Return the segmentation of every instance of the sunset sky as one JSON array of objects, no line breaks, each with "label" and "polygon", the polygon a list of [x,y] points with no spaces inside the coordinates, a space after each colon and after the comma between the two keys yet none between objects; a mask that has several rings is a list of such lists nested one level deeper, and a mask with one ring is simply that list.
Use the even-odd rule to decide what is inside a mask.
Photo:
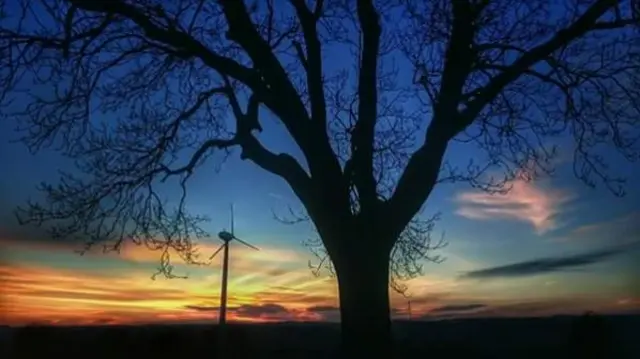
[{"label": "sunset sky", "polygon": [[[441,212],[436,235],[443,232],[449,245],[438,253],[447,259],[441,264],[425,263],[424,274],[407,282],[413,317],[524,316],[580,313],[589,309],[603,313],[640,313],[640,193],[638,164],[612,159],[611,166],[630,179],[625,197],[617,198],[602,186],[592,190],[574,178],[571,166],[571,140],[558,140],[561,149],[555,176],[530,183],[517,180],[508,195],[489,195],[462,184],[441,185],[431,194],[423,213],[426,217]],[[38,199],[37,185],[42,181],[57,182],[58,170],[71,169],[71,162],[48,150],[32,156],[23,145],[9,142],[16,138],[13,121],[0,121],[0,287],[0,324],[21,325],[32,323],[69,324],[152,323],[202,323],[216,320],[220,285],[220,256],[208,266],[186,266],[174,255],[175,273],[188,275],[188,279],[151,278],[159,263],[159,253],[127,243],[121,253],[102,254],[99,247],[83,256],[75,253],[79,243],[53,241],[40,229],[18,225],[12,211],[29,199]],[[283,181],[249,162],[241,161],[236,150],[217,172],[215,162],[201,168],[189,182],[188,210],[212,217],[206,227],[212,234],[229,225],[229,203],[234,203],[236,235],[260,248],[257,252],[237,244],[232,244],[229,291],[230,320],[255,321],[338,320],[336,281],[325,273],[316,278],[308,267],[308,260],[316,260],[302,243],[314,234],[309,224],[286,225],[275,220],[273,213],[287,215],[289,207],[300,208],[301,204]],[[269,148],[297,152],[281,127],[266,120],[261,138]],[[454,144],[446,158],[465,164],[478,150]],[[407,318],[407,299],[392,292],[393,316]],[[200,253],[210,254],[221,244],[214,236],[200,243]],[[166,186],[164,194],[175,197],[178,187]]]},{"label": "sunset sky", "polygon": [[[640,192],[632,187],[625,198],[616,198],[605,190],[590,190],[575,180],[561,168],[557,177],[534,183],[516,182],[508,196],[490,196],[462,186],[443,186],[436,191],[425,209],[425,215],[440,211],[444,216],[436,229],[443,232],[450,245],[440,251],[447,258],[442,264],[426,264],[424,275],[408,282],[413,316],[542,315],[580,312],[588,309],[613,313],[638,311],[640,307],[636,244],[640,227]],[[40,180],[56,180],[50,176],[66,163],[51,153],[31,157],[21,145],[8,143],[11,133],[9,125],[2,123],[0,150],[5,175],[1,177],[0,277],[2,282],[1,322],[16,325],[38,322],[59,323],[96,323],[191,322],[211,321],[216,318],[220,278],[220,261],[214,261],[210,266],[196,267],[177,264],[176,274],[188,274],[188,279],[150,279],[157,267],[159,254],[134,245],[127,245],[120,255],[95,252],[81,256],[74,252],[78,245],[50,241],[39,229],[18,226],[11,212],[14,207],[37,195],[34,189]],[[228,226],[228,203],[235,203],[237,235],[261,248],[259,253],[236,244],[231,249],[230,295],[231,317],[237,320],[336,320],[336,282],[327,275],[315,278],[306,264],[313,257],[301,242],[313,234],[307,225],[286,225],[274,220],[272,212],[286,214],[288,206],[299,206],[297,199],[281,181],[240,160],[230,159],[220,175],[206,169],[198,173],[191,186],[189,207],[213,217],[207,228],[213,232]],[[406,316],[407,300],[391,293],[396,317]],[[202,242],[201,253],[212,253],[220,243],[215,238]]]}]

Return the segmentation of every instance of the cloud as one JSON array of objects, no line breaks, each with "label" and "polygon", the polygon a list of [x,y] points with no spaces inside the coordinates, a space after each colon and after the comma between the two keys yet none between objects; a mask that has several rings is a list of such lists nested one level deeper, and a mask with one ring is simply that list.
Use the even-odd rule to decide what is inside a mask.
[{"label": "cloud", "polygon": [[[470,303],[468,310],[457,311],[453,310],[441,310],[433,309],[415,317],[422,319],[482,318],[493,317],[540,317],[558,315],[579,315],[587,311],[594,311],[598,313],[621,314],[629,314],[640,313],[640,301],[626,301],[622,302],[613,298],[595,297],[567,297],[558,298],[506,301],[492,301],[481,304]],[[441,307],[446,309],[450,308],[455,309],[457,305],[446,305]]]},{"label": "cloud", "polygon": [[[220,287],[220,262],[212,262],[209,267],[195,266],[187,267],[174,252],[172,256],[178,274],[190,274],[187,280],[168,280],[161,277],[154,282],[150,279],[161,254],[127,241],[120,253],[103,254],[99,249],[81,256],[72,252],[79,247],[71,243],[40,240],[36,238],[7,237],[0,234],[0,284],[3,297],[0,306],[2,324],[21,325],[40,321],[44,316],[50,324],[115,324],[169,322],[209,322],[216,317],[217,305]],[[289,248],[262,246],[260,252],[247,249],[235,245],[231,252],[229,291],[230,321],[321,320],[302,310],[309,305],[321,305],[335,302],[335,285],[323,278],[315,278],[305,265],[307,259],[298,251]],[[204,242],[199,251],[205,255],[214,251],[218,242]]]},{"label": "cloud", "polygon": [[290,307],[305,308],[311,306],[320,306],[329,305],[329,303],[335,303],[336,298],[334,294],[329,292],[317,292],[313,290],[309,291],[302,289],[297,289],[291,288],[287,289],[277,288],[268,288],[254,293],[253,296],[256,302],[263,303],[284,304]]},{"label": "cloud", "polygon": [[540,317],[556,315],[580,315],[587,311],[593,311],[597,313],[622,314],[626,314],[637,313],[640,308],[638,304],[626,306],[622,306],[615,300],[591,297],[592,298],[576,297],[566,297],[543,300],[534,300],[518,302],[508,302],[496,303],[476,312],[461,314],[467,317]]},{"label": "cloud", "polygon": [[275,304],[259,304],[255,305],[251,304],[247,304],[234,308],[230,309],[239,317],[259,318],[268,318],[288,316],[292,314],[288,309],[281,305]]},{"label": "cloud", "polygon": [[487,305],[478,303],[472,304],[449,305],[440,306],[430,310],[431,313],[435,313],[464,312],[480,309],[487,307]]},{"label": "cloud", "polygon": [[459,312],[442,312],[428,313],[427,316],[433,315],[438,318],[444,317],[451,318],[505,317],[530,317],[545,316],[559,314],[578,314],[592,308],[601,308],[601,306],[597,306],[596,303],[582,301],[577,305],[570,300],[564,299],[557,299],[553,300],[531,301],[518,302],[496,303],[492,305],[484,305],[476,310],[471,310]]},{"label": "cloud", "polygon": [[338,307],[330,305],[314,305],[306,308],[306,312],[310,314],[314,317],[321,321],[336,322],[340,320],[340,312]]},{"label": "cloud", "polygon": [[[44,229],[32,226],[3,226],[0,222],[0,248],[15,248],[73,253],[85,248],[85,242],[81,239],[75,237],[67,240],[54,240]],[[242,267],[256,262],[283,264],[305,264],[308,258],[299,251],[285,247],[260,246],[260,250],[256,251],[245,246],[231,243],[230,254],[232,256],[231,267]],[[164,248],[153,250],[144,245],[137,245],[130,240],[126,240],[122,244],[119,252],[110,252],[104,253],[100,243],[94,245],[86,255],[91,256],[99,256],[113,258],[118,258],[122,260],[141,263],[158,263]],[[200,260],[206,261],[220,246],[221,242],[216,239],[200,240],[196,245],[197,249],[200,254]],[[185,264],[184,260],[174,251],[170,250],[171,259],[174,264]],[[212,260],[214,264],[223,257],[218,256]]]},{"label": "cloud", "polygon": [[[227,311],[232,319],[239,320],[266,321],[294,321],[298,320],[313,321],[338,321],[340,318],[339,308],[329,305],[315,305],[304,308],[292,308],[284,305],[272,303],[264,304],[245,304],[233,307],[228,307]],[[216,315],[219,309],[219,306],[197,305],[186,305],[184,308],[191,311],[210,313]]]},{"label": "cloud", "polygon": [[566,269],[584,267],[608,260],[628,250],[630,246],[621,246],[611,248],[598,250],[570,256],[541,258],[522,262],[482,269],[468,272],[462,275],[461,278],[474,279],[479,279],[509,277],[519,277],[530,276],[559,271]]},{"label": "cloud", "polygon": [[[83,256],[73,252],[81,247],[79,246],[61,242],[26,240],[0,237],[0,249],[1,247],[0,261],[7,263],[17,263],[13,258],[16,253],[21,254],[28,253],[29,257],[40,256],[46,264],[50,258],[52,266],[59,266],[51,255],[64,255],[70,259],[64,263],[65,268],[72,262],[81,266],[91,267],[98,263],[110,263],[113,269],[119,269],[133,267],[140,268],[146,265],[149,277],[155,272],[161,256],[161,251],[152,250],[143,245],[137,245],[130,241],[124,242],[120,252],[111,252],[103,253],[100,247],[95,247]],[[234,246],[230,251],[230,270],[232,274],[230,285],[237,282],[251,285],[262,282],[267,278],[281,282],[291,279],[298,281],[302,279],[313,279],[311,273],[307,268],[302,277],[299,270],[306,263],[307,259],[302,252],[282,247],[264,247],[257,251],[241,246]],[[169,249],[172,264],[176,266],[176,274],[187,274],[202,267],[188,265],[179,254]],[[198,245],[198,251],[201,255],[200,260],[205,262],[209,255],[217,249],[218,243],[210,243],[206,242]],[[222,257],[218,256],[210,264],[211,271],[219,271]]]},{"label": "cloud", "polygon": [[[293,321],[309,318],[304,318],[304,311],[285,307],[284,305],[269,303],[267,304],[244,304],[237,306],[232,306],[227,308],[230,319],[245,321],[243,320],[260,321]],[[196,305],[186,305],[184,308],[192,311],[199,312],[213,313],[217,314],[219,308],[218,306]]]},{"label": "cloud", "polygon": [[535,229],[537,233],[542,234],[558,227],[556,220],[562,205],[572,197],[567,194],[557,190],[540,189],[533,184],[522,179],[516,179],[510,183],[512,187],[508,193],[503,195],[480,192],[464,192],[457,195],[455,199],[461,206],[455,213],[469,219],[487,220],[512,219],[530,223]]},{"label": "cloud", "polygon": [[640,241],[640,211],[634,211],[617,218],[583,225],[572,230],[566,235],[555,239],[565,241],[598,242],[604,242],[611,243],[612,241],[618,244],[627,244]]},{"label": "cloud", "polygon": [[[245,317],[257,318],[265,316],[274,316],[288,314],[291,312],[285,307],[277,304],[244,304],[237,307],[228,307],[227,311],[234,313],[238,316]],[[191,310],[201,312],[216,312],[219,310],[219,306],[193,305],[186,305],[185,308]]]},{"label": "cloud", "polygon": [[[21,325],[39,321],[44,317],[52,324],[96,324],[106,320],[110,323],[135,323],[211,321],[216,315],[217,306],[207,305],[218,301],[220,274],[218,268],[193,268],[189,280],[150,280],[151,272],[143,267],[130,265],[115,271],[96,271],[91,268],[103,258],[71,255],[70,260],[79,262],[71,269],[62,269],[44,264],[7,262],[0,265],[0,281],[2,288],[2,300],[0,306],[2,324]],[[273,269],[260,272],[260,266],[270,264],[266,259],[251,268],[236,271],[232,271],[229,286],[230,320],[252,321],[297,320],[320,320],[305,313],[301,308],[334,302],[333,289],[329,282],[317,280],[308,270],[288,271]],[[51,251],[44,251],[41,256],[50,255]],[[246,279],[249,274],[257,276]]]},{"label": "cloud", "polygon": [[190,310],[202,312],[216,312],[220,309],[219,308],[218,306],[213,306],[193,305],[186,305],[185,308]]},{"label": "cloud", "polygon": [[[274,275],[274,276],[283,275],[302,264],[306,263],[306,258],[298,251],[286,248],[276,247],[261,247],[259,252],[241,245],[233,245],[232,242],[230,250],[230,269],[235,275],[240,274],[245,275],[256,274],[262,277]],[[131,242],[126,242],[119,254],[114,253],[113,256],[129,261],[141,263],[156,263],[160,260],[161,251],[153,251],[144,246],[137,245]],[[201,255],[200,260],[206,262],[209,256],[217,250],[220,244],[216,243],[205,242],[198,245],[198,251]],[[172,262],[176,264],[186,265],[185,261],[175,252],[170,251]],[[218,255],[211,262],[211,266],[215,268],[219,266],[222,260],[222,256]]]},{"label": "cloud", "polygon": [[314,313],[319,313],[334,312],[339,310],[340,309],[334,306],[324,305],[319,305],[317,306],[313,306],[306,309],[308,311]]},{"label": "cloud", "polygon": [[109,317],[101,314],[106,310],[119,312],[121,315],[113,320],[125,323],[135,320],[152,321],[160,314],[179,314],[184,311],[179,307],[185,302],[185,298],[196,297],[202,300],[214,300],[217,296],[213,293],[194,293],[189,284],[180,286],[176,282],[164,281],[150,281],[147,273],[131,272],[126,278],[122,278],[41,267],[15,266],[0,266],[0,282],[2,282],[2,291],[3,301],[9,308],[4,319],[14,323],[30,322],[42,317],[60,321],[77,320],[82,323],[101,317]]}]

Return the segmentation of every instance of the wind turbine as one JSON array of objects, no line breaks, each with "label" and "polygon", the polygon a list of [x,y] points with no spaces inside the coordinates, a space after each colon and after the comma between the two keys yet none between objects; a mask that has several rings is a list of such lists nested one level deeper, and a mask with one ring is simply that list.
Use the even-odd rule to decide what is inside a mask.
[{"label": "wind turbine", "polygon": [[227,299],[228,263],[229,265],[229,244],[233,239],[248,247],[255,250],[259,250],[258,248],[238,238],[234,234],[234,220],[233,205],[230,206],[231,212],[231,232],[227,232],[225,229],[218,233],[218,237],[224,242],[211,256],[210,261],[223,249],[223,259],[222,278],[221,291],[219,315],[219,325],[224,326],[226,323]]}]

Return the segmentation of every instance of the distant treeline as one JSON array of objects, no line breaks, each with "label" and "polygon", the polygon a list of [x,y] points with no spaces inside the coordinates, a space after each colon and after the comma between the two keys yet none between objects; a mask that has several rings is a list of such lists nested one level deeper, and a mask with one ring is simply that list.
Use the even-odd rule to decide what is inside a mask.
[{"label": "distant treeline", "polygon": [[[589,313],[579,317],[564,317],[517,319],[477,319],[431,322],[394,322],[396,334],[396,351],[399,358],[443,357],[492,358],[640,358],[640,344],[634,336],[639,334],[640,316],[616,316],[604,317]],[[213,325],[166,326],[56,327],[33,326],[11,329],[2,339],[3,349],[0,354],[4,358],[40,358],[44,355],[68,358],[145,358],[174,355],[181,357],[200,356],[215,357],[217,327]],[[230,355],[234,358],[331,358],[336,356],[339,345],[339,327],[334,324],[263,324],[259,325],[229,325]]]}]

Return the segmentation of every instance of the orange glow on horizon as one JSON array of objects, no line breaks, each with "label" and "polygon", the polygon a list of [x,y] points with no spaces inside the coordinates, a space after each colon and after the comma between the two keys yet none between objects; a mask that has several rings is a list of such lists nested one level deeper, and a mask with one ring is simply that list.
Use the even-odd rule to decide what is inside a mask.
[{"label": "orange glow on horizon", "polygon": [[[219,302],[220,273],[216,263],[185,280],[159,278],[151,280],[152,271],[133,267],[125,276],[91,270],[91,262],[110,259],[120,261],[126,266],[127,262],[156,264],[160,254],[128,242],[120,253],[103,254],[99,251],[93,251],[73,259],[87,268],[75,271],[57,268],[53,265],[12,262],[10,255],[0,259],[0,281],[2,285],[0,308],[0,324],[19,325],[38,323],[59,325],[72,324],[133,324],[165,322],[216,322]],[[234,247],[232,253],[228,320],[247,322],[322,320],[322,313],[312,311],[313,307],[331,306],[335,304],[335,286],[326,278],[315,278],[307,268],[287,268],[292,263],[304,263],[296,252],[282,249],[266,248],[259,252],[245,251],[239,247]],[[4,239],[0,241],[3,248],[23,250],[44,255],[55,252],[73,253],[73,247],[48,243],[24,243]],[[202,253],[212,252],[216,247],[212,245],[199,246]],[[177,265],[185,263],[175,254],[171,260]]]},{"label": "orange glow on horizon", "polygon": [[[18,326],[33,324],[64,325],[95,325],[173,323],[217,323],[220,282],[219,264],[214,262],[210,267],[199,267],[187,280],[159,278],[151,281],[152,268],[158,260],[158,254],[143,247],[127,243],[120,254],[103,254],[99,251],[87,253],[84,257],[72,253],[73,247],[49,243],[0,240],[4,255],[0,259],[0,324]],[[327,277],[314,277],[307,267],[304,255],[296,251],[280,248],[263,248],[258,252],[239,247],[233,247],[229,288],[229,320],[242,322],[305,321],[338,320],[336,286],[334,279]],[[592,299],[537,300],[518,302],[514,299],[494,299],[453,278],[424,275],[408,282],[412,295],[412,318],[422,316],[447,317],[451,308],[467,306],[473,309],[453,314],[460,317],[550,315],[560,313],[578,313],[588,310],[613,313],[640,308],[640,298]],[[393,315],[397,318],[407,318],[407,299],[392,294]],[[50,255],[65,253],[78,269],[61,268]],[[27,253],[44,258],[43,262],[11,260],[11,251]],[[115,263],[114,271],[92,268],[99,261]],[[215,245],[203,245],[200,251],[205,254],[215,250]],[[182,261],[174,255],[174,264],[179,265]],[[477,305],[475,309],[470,303],[490,303]]]}]

